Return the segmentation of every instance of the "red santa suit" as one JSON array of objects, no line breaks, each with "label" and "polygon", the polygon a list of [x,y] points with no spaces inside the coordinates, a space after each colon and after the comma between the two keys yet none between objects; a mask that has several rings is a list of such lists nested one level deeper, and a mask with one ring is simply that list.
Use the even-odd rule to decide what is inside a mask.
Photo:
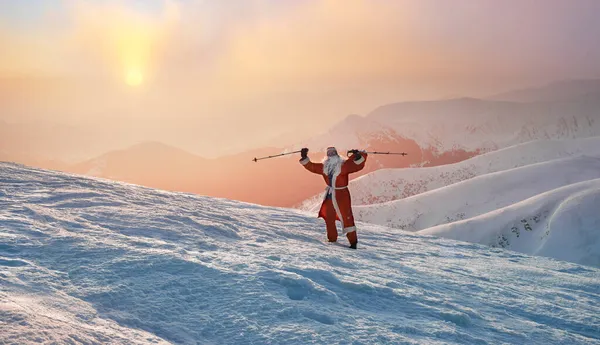
[{"label": "red santa suit", "polygon": [[358,241],[356,232],[356,228],[351,206],[351,197],[348,188],[349,174],[357,172],[364,168],[367,157],[366,152],[358,152],[359,156],[353,155],[348,160],[342,161],[341,166],[333,174],[329,175],[325,172],[323,163],[314,163],[307,157],[299,161],[310,172],[321,175],[327,185],[323,201],[317,217],[324,218],[326,224],[328,241],[332,242],[337,241],[338,234],[335,222],[336,220],[341,221],[343,228],[343,232],[346,236],[351,246],[355,248]]}]

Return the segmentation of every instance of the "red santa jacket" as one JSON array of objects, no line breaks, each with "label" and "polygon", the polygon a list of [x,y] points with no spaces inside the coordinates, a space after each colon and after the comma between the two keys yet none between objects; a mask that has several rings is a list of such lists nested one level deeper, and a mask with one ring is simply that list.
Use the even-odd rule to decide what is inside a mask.
[{"label": "red santa jacket", "polygon": [[[347,160],[343,162],[340,171],[338,175],[334,175],[331,182],[328,175],[323,172],[323,163],[312,163],[308,157],[299,162],[309,171],[322,176],[327,186],[323,201],[317,217],[325,218],[327,213],[327,208],[332,206],[335,210],[336,220],[340,220],[343,224],[343,230],[344,234],[351,232],[356,230],[351,205],[351,200],[350,193],[348,189],[349,175],[363,169],[365,165],[368,156],[365,152],[360,152],[361,157],[355,160],[353,155]],[[326,197],[331,192],[331,199]]]}]

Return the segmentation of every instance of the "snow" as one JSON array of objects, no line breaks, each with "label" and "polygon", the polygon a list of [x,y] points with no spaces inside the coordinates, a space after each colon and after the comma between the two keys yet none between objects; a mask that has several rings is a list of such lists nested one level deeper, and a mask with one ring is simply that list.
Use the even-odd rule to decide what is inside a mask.
[{"label": "snow", "polygon": [[389,104],[376,109],[365,118],[383,125],[404,137],[413,139],[423,148],[433,147],[440,152],[458,149],[469,151],[499,149],[534,140],[545,139],[568,139],[589,137],[600,135],[599,104],[598,100],[586,101],[519,103],[483,100],[468,98],[423,102],[409,102]]},{"label": "snow", "polygon": [[[261,206],[229,200],[161,191],[128,184],[0,163],[0,343],[139,344],[484,344],[506,343],[523,344],[599,344],[600,269],[539,257],[534,257],[508,250],[401,231],[380,226],[359,223],[359,250],[347,249],[343,238],[338,245],[325,242],[324,223],[314,215],[295,210]],[[581,195],[573,204],[594,202],[591,196]],[[551,221],[563,224],[571,222],[562,216]],[[575,206],[561,205],[566,210]]]},{"label": "snow", "polygon": [[361,221],[414,231],[457,220],[468,218],[498,209],[547,191],[573,183],[600,178],[600,157],[575,156],[574,157],[559,159],[483,175],[407,198],[384,203],[360,206],[354,206],[355,218]]},{"label": "snow", "polygon": [[[600,156],[600,137],[581,139],[547,140],[537,140],[482,154],[461,162],[441,166],[421,168],[391,169],[380,169],[349,181],[349,188],[352,194],[352,202],[355,206],[381,203],[409,197],[466,180],[477,176],[555,159],[581,155],[593,155]],[[323,198],[321,193],[304,201],[298,208],[309,211],[317,211]]]},{"label": "snow", "polygon": [[597,210],[600,203],[600,178],[561,187],[514,204],[482,215],[465,220],[429,228],[418,233],[432,235],[496,246],[534,255],[540,255],[600,267],[600,215]]}]

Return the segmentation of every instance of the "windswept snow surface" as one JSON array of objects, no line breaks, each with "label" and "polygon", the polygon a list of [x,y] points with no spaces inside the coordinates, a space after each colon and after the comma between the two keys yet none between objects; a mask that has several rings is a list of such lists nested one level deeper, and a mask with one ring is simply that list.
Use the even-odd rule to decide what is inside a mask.
[{"label": "windswept snow surface", "polygon": [[496,344],[600,344],[600,269],[539,257],[533,257],[507,250],[400,231],[373,225],[359,224],[359,250],[348,250],[344,237],[338,245],[324,242],[324,223],[311,214],[220,199],[165,192],[137,186],[34,169],[10,164],[0,164],[0,344],[58,343],[79,344]]},{"label": "windswept snow surface", "polygon": [[[441,166],[421,168],[391,169],[380,169],[350,181],[349,186],[352,196],[352,202],[355,206],[382,203],[405,198],[466,180],[478,176],[551,160],[581,155],[589,155],[600,156],[600,136],[591,138],[563,140],[537,140],[482,154],[461,162]],[[322,199],[322,194],[318,194],[299,205],[299,209],[310,211],[315,211],[319,209]]]},{"label": "windswept snow surface", "polygon": [[566,186],[544,193],[515,204],[466,220],[429,228],[418,232],[420,233],[473,242],[510,249],[529,254],[541,255],[584,264],[600,267],[600,178]]}]

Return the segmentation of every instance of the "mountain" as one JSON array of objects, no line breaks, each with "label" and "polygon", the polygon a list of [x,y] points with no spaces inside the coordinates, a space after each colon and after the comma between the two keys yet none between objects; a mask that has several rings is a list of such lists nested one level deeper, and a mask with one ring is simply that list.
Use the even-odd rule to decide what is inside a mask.
[{"label": "mountain", "polygon": [[421,230],[419,233],[485,244],[490,246],[506,248],[528,254],[545,256],[600,267],[600,216],[597,209],[600,204],[600,178],[560,187],[499,209],[468,219]]},{"label": "mountain", "polygon": [[600,341],[597,296],[600,269],[485,246],[429,236],[422,236],[379,226],[360,224],[358,251],[325,242],[324,224],[313,216],[296,211],[201,196],[156,190],[134,185],[0,163],[0,316],[0,343],[221,344],[303,344],[495,343],[586,344]]},{"label": "mountain", "polygon": [[600,98],[589,102],[577,101],[558,103],[518,103],[468,99],[462,99],[442,101],[400,103],[388,105],[375,110],[368,117],[373,121],[381,123],[403,135],[416,141],[420,147],[428,148],[436,152],[443,152],[457,150],[472,151],[479,150],[485,152],[537,139],[559,139],[580,138],[600,135]]},{"label": "mountain", "polygon": [[[555,159],[569,157],[575,155],[600,155],[600,136],[582,139],[544,140],[537,140],[482,154],[461,162],[433,167],[394,169],[381,169],[357,178],[350,181],[349,185],[352,195],[353,205],[363,205],[376,204],[405,198],[466,180],[477,176]],[[308,211],[315,211],[320,207],[322,195],[319,193],[296,206]]]},{"label": "mountain", "polygon": [[489,97],[490,100],[520,102],[559,102],[582,101],[596,101],[600,99],[600,79],[584,79],[582,80],[566,80],[553,82],[542,86],[510,91]]},{"label": "mountain", "polygon": [[63,171],[74,173],[128,182],[166,190],[188,192],[274,206],[291,205],[311,196],[322,189],[321,181],[313,179],[298,162],[299,154],[293,156],[261,161],[257,163],[253,162],[252,158],[272,155],[282,152],[275,148],[265,148],[217,158],[206,159],[172,146],[156,142],[146,142],[121,150],[112,151],[93,159],[69,167]]},{"label": "mountain", "polygon": [[[310,148],[309,156],[314,160],[320,160],[326,147],[334,144],[343,155],[348,149],[357,148],[372,151],[407,152],[408,156],[388,155],[371,155],[366,168],[351,178],[357,178],[380,169],[439,166],[456,163],[482,154],[534,140],[573,139],[600,136],[600,98],[577,98],[563,102],[545,102],[525,103],[467,98],[445,100],[395,103],[381,106],[365,116],[351,115],[322,134],[286,147],[266,147],[220,157],[207,159],[172,147],[163,152],[159,147],[133,148],[123,139],[132,140],[131,135],[142,135],[132,128],[110,129],[112,147],[79,164],[68,163],[53,156],[80,155],[84,152],[98,152],[99,138],[107,136],[105,131],[79,133],[71,128],[57,127],[53,130],[30,131],[27,127],[0,128],[0,159],[45,168],[115,179],[167,190],[190,192],[279,207],[293,207],[322,191],[324,187],[322,179],[305,171],[297,162],[298,154],[253,162],[252,158],[299,150],[302,146]],[[39,136],[34,133],[46,133]]]},{"label": "mountain", "polygon": [[[412,165],[419,166],[434,166],[453,163],[466,159],[481,153],[479,148],[464,150],[460,148],[455,148],[448,150],[440,150],[431,146],[427,141],[419,141],[419,133],[423,133],[428,123],[425,117],[419,125],[403,126],[405,125],[396,126],[393,119],[384,119],[378,120],[374,116],[377,110],[365,117],[354,115],[349,116],[339,123],[332,127],[329,131],[289,147],[290,150],[296,150],[302,147],[307,147],[319,152],[325,152],[328,146],[336,146],[341,153],[355,148],[385,152],[406,152],[408,156],[391,156],[381,155],[372,157],[371,164],[375,169],[408,167]],[[414,126],[419,127],[414,131],[409,127]]]},{"label": "mountain", "polygon": [[[546,85],[513,91],[483,99],[465,97],[461,98],[427,101],[399,102],[380,106],[365,116],[351,115],[325,133],[302,143],[311,147],[323,148],[333,143],[345,149],[360,147],[375,148],[377,143],[389,146],[400,140],[406,140],[404,150],[416,150],[413,154],[423,151],[423,162],[430,158],[435,158],[446,152],[485,152],[537,139],[562,139],[586,137],[600,134],[600,126],[598,122],[600,118],[600,80],[570,80],[556,82]],[[395,146],[395,150],[403,150],[403,146]],[[386,146],[382,151],[391,148]]]},{"label": "mountain", "polygon": [[75,165],[69,168],[70,172],[141,184],[160,188],[164,188],[168,185],[176,189],[191,183],[198,183],[194,177],[194,172],[198,171],[208,164],[207,160],[177,148],[157,142],[144,142],[122,150],[111,151],[96,158]]},{"label": "mountain", "polygon": [[600,156],[574,156],[525,166],[479,176],[457,183],[407,198],[384,203],[354,207],[355,217],[361,221],[413,231],[421,230],[434,226],[470,218],[505,207],[542,193],[574,183],[600,178]]},{"label": "mountain", "polygon": [[373,156],[370,165],[376,169],[437,166],[459,162],[477,155],[535,140],[566,139],[586,138],[600,135],[600,97],[595,98],[577,99],[561,102],[546,102],[524,103],[467,98],[433,101],[405,102],[395,103],[382,106],[363,117],[355,115],[349,116],[325,133],[290,147],[292,151],[306,146],[322,152],[328,145],[336,145],[341,152],[353,148],[361,148],[373,151],[407,152],[408,156],[402,157],[381,155]]}]

